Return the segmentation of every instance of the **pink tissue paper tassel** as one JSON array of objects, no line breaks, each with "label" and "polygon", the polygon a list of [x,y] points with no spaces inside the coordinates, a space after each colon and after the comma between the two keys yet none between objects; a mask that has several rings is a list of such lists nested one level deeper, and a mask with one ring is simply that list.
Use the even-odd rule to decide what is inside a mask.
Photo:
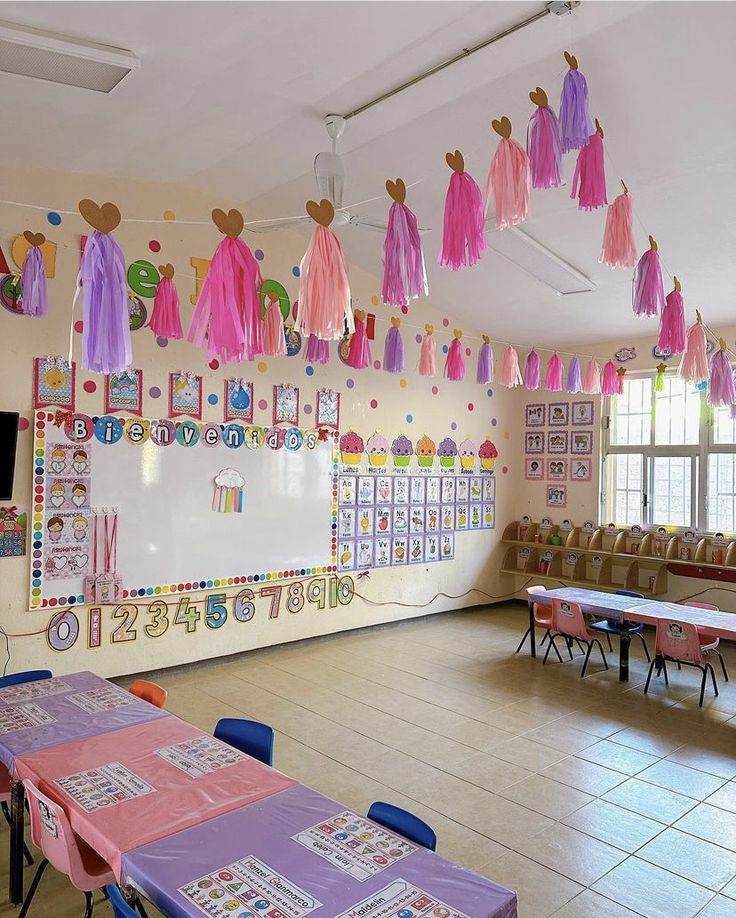
[{"label": "pink tissue paper tassel", "polygon": [[568,368],[566,391],[570,394],[575,394],[580,393],[583,389],[581,369],[578,357],[576,355],[571,358]]},{"label": "pink tissue paper tassel", "polygon": [[382,297],[385,305],[399,307],[407,305],[411,299],[427,295],[428,290],[422,244],[415,214],[404,204],[394,201],[389,211],[388,223],[384,245],[384,267]]},{"label": "pink tissue paper tassel", "polygon": [[196,303],[188,331],[188,340],[198,346],[202,346],[206,340],[209,359],[218,358],[225,362],[239,362],[245,359],[250,360],[263,353],[263,333],[260,298],[257,292],[263,284],[258,263],[242,239],[225,236],[217,246]]},{"label": "pink tissue paper tassel", "polygon": [[547,106],[539,106],[530,118],[527,133],[527,151],[530,169],[531,187],[537,189],[546,189],[563,185],[561,163],[562,153],[559,123],[553,110]]},{"label": "pink tissue paper tassel", "polygon": [[616,365],[610,360],[604,365],[601,387],[601,391],[603,395],[613,395],[617,394],[618,387],[617,383],[618,379],[616,371]]},{"label": "pink tissue paper tassel", "polygon": [[421,343],[419,363],[419,372],[422,377],[432,377],[436,376],[436,347],[432,332],[426,331]]},{"label": "pink tissue paper tassel", "polygon": [[707,355],[707,343],[706,334],[701,322],[697,321],[690,329],[687,335],[686,348],[679,367],[679,374],[681,378],[696,384],[707,381],[709,377],[709,369]]},{"label": "pink tissue paper tassel", "polygon": [[465,375],[465,361],[463,349],[460,338],[455,337],[449,347],[445,363],[444,374],[447,379],[454,381],[460,381],[464,379]]},{"label": "pink tissue paper tassel", "polygon": [[518,361],[518,355],[514,347],[510,345],[504,351],[502,361],[501,384],[509,388],[520,386],[523,382]]},{"label": "pink tissue paper tassel", "polygon": [[686,329],[684,311],[684,300],[680,291],[676,289],[667,294],[664,308],[661,314],[657,346],[661,351],[673,356],[684,352],[686,347]]},{"label": "pink tissue paper tassel", "polygon": [[622,372],[617,372],[617,376],[616,395],[624,395],[624,381],[625,371],[622,367]]},{"label": "pink tissue paper tassel", "polygon": [[23,261],[21,279],[21,308],[24,315],[35,317],[42,317],[47,315],[48,311],[47,284],[47,276],[45,264],[40,248],[36,246],[30,246]]},{"label": "pink tissue paper tassel", "polygon": [[354,323],[354,331],[351,338],[346,364],[355,369],[363,369],[368,367],[372,361],[370,346],[365,327],[365,317],[363,313],[356,311]]},{"label": "pink tissue paper tassel", "polygon": [[330,358],[330,341],[318,339],[315,335],[310,335],[307,341],[307,345],[305,351],[305,360],[311,363],[316,363],[324,365],[328,363]]},{"label": "pink tissue paper tassel", "polygon": [[545,376],[545,389],[550,392],[558,392],[563,391],[564,363],[558,354],[554,353],[550,358],[547,365]]},{"label": "pink tissue paper tassel", "polygon": [[601,368],[597,361],[592,357],[586,368],[582,391],[586,394],[601,394]]},{"label": "pink tissue paper tassel", "polygon": [[263,333],[263,354],[270,356],[283,356],[287,354],[286,339],[283,324],[283,318],[280,307],[279,299],[271,299],[266,309]]},{"label": "pink tissue paper tassel", "polygon": [[631,196],[627,193],[622,193],[616,197],[612,204],[608,208],[601,253],[599,261],[613,268],[620,267],[633,267],[636,263],[636,250],[633,233],[632,208]]},{"label": "pink tissue paper tassel", "polygon": [[531,390],[535,390],[539,388],[541,384],[541,362],[539,356],[533,348],[527,356],[525,363],[523,377],[523,383],[526,388]]},{"label": "pink tissue paper tassel", "polygon": [[404,371],[405,363],[404,346],[399,327],[393,323],[386,336],[384,347],[383,369],[387,372],[392,373],[400,373]]},{"label": "pink tissue paper tassel", "polygon": [[478,353],[478,357],[476,373],[476,380],[477,384],[486,385],[493,382],[494,368],[493,352],[489,341],[484,340]]},{"label": "pink tissue paper tassel", "polygon": [[122,371],[132,366],[132,354],[126,264],[122,251],[112,235],[93,230],[88,236],[83,252],[77,292],[81,289],[83,298],[82,369],[108,374]]},{"label": "pink tissue paper tassel", "polygon": [[579,70],[570,68],[564,79],[559,113],[562,147],[563,153],[583,147],[588,141],[589,136],[593,133],[594,127],[589,113],[588,102],[588,88],[586,79]]},{"label": "pink tissue paper tassel", "polygon": [[587,144],[580,149],[577,160],[572,182],[571,198],[579,198],[578,209],[589,211],[604,206],[607,202],[605,175],[603,139],[597,130],[590,137]]},{"label": "pink tissue paper tassel", "polygon": [[736,402],[736,388],[734,384],[734,377],[730,362],[725,350],[725,341],[721,339],[719,348],[712,357],[711,364],[709,390],[707,400],[709,405],[713,407],[729,406]]},{"label": "pink tissue paper tassel", "polygon": [[474,179],[466,172],[459,173],[452,171],[445,203],[442,248],[438,261],[439,264],[455,270],[475,265],[488,248],[485,235],[483,202],[480,189]]},{"label": "pink tissue paper tassel", "polygon": [[353,317],[347,268],[340,243],[333,231],[328,226],[316,225],[300,266],[300,278],[298,300],[299,305],[295,327],[297,331],[307,335],[313,334],[324,340],[340,340],[346,331],[353,332]]},{"label": "pink tissue paper tassel", "polygon": [[526,151],[513,139],[501,137],[491,164],[484,188],[484,213],[487,214],[492,191],[495,207],[495,222],[499,229],[519,224],[527,218],[530,189],[529,163]]},{"label": "pink tissue paper tassel", "polygon": [[148,326],[155,336],[170,339],[183,339],[183,332],[180,315],[180,306],[177,288],[172,278],[162,276],[158,284],[153,304],[152,314]]},{"label": "pink tissue paper tassel", "polygon": [[664,306],[664,289],[660,259],[657,250],[650,248],[640,258],[633,277],[633,310],[636,315],[643,316],[656,316]]}]

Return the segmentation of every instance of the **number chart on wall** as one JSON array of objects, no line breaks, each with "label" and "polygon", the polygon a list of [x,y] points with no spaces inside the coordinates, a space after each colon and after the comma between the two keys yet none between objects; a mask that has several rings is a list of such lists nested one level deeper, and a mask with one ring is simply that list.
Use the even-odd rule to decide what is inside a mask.
[{"label": "number chart on wall", "polygon": [[332,432],[280,426],[269,428],[192,421],[151,420],[107,415],[97,418],[77,413],[60,418],[49,411],[35,413],[33,545],[30,608],[90,602],[118,602],[124,598],[209,589],[235,583],[327,573],[335,570],[336,556],[337,445]]}]

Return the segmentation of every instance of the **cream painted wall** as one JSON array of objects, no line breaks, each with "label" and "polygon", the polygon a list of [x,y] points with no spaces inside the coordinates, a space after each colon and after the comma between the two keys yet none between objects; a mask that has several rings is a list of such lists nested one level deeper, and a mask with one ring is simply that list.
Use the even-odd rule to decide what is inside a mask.
[{"label": "cream painted wall", "polygon": [[[267,600],[259,600],[255,617],[248,623],[229,622],[216,632],[200,623],[194,635],[172,625],[164,635],[154,639],[145,635],[145,605],[139,611],[134,642],[110,644],[112,608],[103,609],[101,647],[86,649],[86,610],[77,609],[82,631],[74,647],[60,654],[50,650],[44,633],[11,639],[12,660],[8,671],[46,665],[61,673],[90,668],[106,676],[136,672],[357,627],[481,603],[487,598],[478,592],[426,604],[439,590],[456,596],[475,588],[499,596],[513,585],[497,575],[496,550],[504,522],[512,518],[522,484],[518,456],[518,395],[494,386],[492,398],[474,382],[477,340],[466,341],[472,350],[464,383],[421,379],[415,370],[419,349],[415,336],[427,320],[435,324],[439,358],[454,325],[451,315],[420,302],[402,317],[407,358],[406,387],[397,377],[375,369],[354,372],[336,358],[307,377],[303,358],[264,358],[269,369],[261,374],[253,364],[210,370],[205,353],[182,341],[160,348],[146,328],[133,333],[134,364],[144,372],[144,416],[167,416],[168,372],[183,369],[204,375],[204,420],[221,421],[223,380],[242,375],[254,381],[256,405],[263,397],[268,403],[267,411],[256,408],[255,423],[271,423],[272,385],[289,381],[300,387],[303,404],[313,404],[317,387],[330,386],[340,391],[342,400],[341,429],[353,426],[366,438],[378,427],[390,438],[404,430],[414,441],[425,431],[438,443],[443,437],[493,439],[500,451],[497,466],[497,530],[457,534],[456,561],[425,566],[380,569],[356,585],[370,603],[356,597],[351,604],[322,612],[308,605],[297,614],[282,613],[269,621]],[[3,198],[41,205],[41,211],[0,204],[0,244],[9,259],[12,239],[26,229],[43,232],[58,245],[55,278],[49,281],[50,311],[43,320],[17,317],[0,308],[0,409],[19,411],[25,419],[32,419],[32,357],[67,353],[72,299],[79,262],[79,238],[86,226],[78,215],[65,215],[59,227],[48,225],[45,207],[73,212],[80,197],[117,202],[124,216],[161,220],[164,209],[174,210],[179,220],[208,220],[211,208],[237,206],[237,201],[213,200],[181,187],[134,184],[73,175],[1,170]],[[189,298],[196,288],[190,257],[210,258],[220,237],[214,225],[192,226],[179,222],[122,224],[115,234],[129,261],[140,259],[174,263],[185,328],[192,311]],[[28,612],[29,558],[0,559],[0,625],[11,634],[44,631],[51,616],[49,610]],[[262,274],[284,284],[293,300],[297,296],[298,280],[291,272],[303,254],[307,238],[287,233],[246,236],[249,247],[263,249]],[[381,359],[389,312],[371,301],[381,288],[377,277],[351,267],[354,304],[377,314],[373,357]],[[12,504],[29,509],[31,494],[31,431],[20,434]],[[77,409],[90,414],[103,412],[104,379],[77,370]],[[149,239],[161,242],[159,254],[149,252]],[[216,407],[206,403],[210,392],[221,397]],[[86,392],[83,385],[90,380],[98,385],[95,393]],[[147,394],[152,385],[162,389],[158,400]],[[80,355],[80,335],[74,334],[75,359]],[[427,258],[436,258],[435,243],[428,244]],[[174,488],[171,513],[177,512]],[[353,388],[346,387],[348,377],[356,380]],[[192,597],[201,604],[204,593]],[[479,333],[466,327],[466,336]],[[246,211],[246,220],[258,216]]]}]

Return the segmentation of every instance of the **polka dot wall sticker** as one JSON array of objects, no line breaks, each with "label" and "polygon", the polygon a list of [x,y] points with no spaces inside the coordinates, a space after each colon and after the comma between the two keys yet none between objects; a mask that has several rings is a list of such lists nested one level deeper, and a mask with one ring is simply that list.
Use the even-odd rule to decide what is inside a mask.
[{"label": "polka dot wall sticker", "polygon": [[450,323],[448,318],[444,317],[446,318],[443,318],[442,323],[444,327],[448,327]]},{"label": "polka dot wall sticker", "polygon": [[422,335],[418,333],[417,333],[415,337],[416,343],[421,344],[422,340]]},{"label": "polka dot wall sticker", "polygon": [[307,376],[311,376],[313,375],[315,371],[313,365],[309,365],[305,367],[305,372]]},{"label": "polka dot wall sticker", "polygon": [[439,388],[435,385],[433,385],[431,390],[433,395],[437,395],[439,392]]},{"label": "polka dot wall sticker", "polygon": [[488,388],[487,393],[486,393],[488,397],[493,397],[493,390],[492,388]]},{"label": "polka dot wall sticker", "polygon": [[291,270],[294,277],[299,277],[300,275],[300,270],[299,266],[293,266]]},{"label": "polka dot wall sticker", "polygon": [[154,253],[158,253],[161,249],[161,245],[159,241],[154,239],[149,241],[148,246],[150,251]]},{"label": "polka dot wall sticker", "polygon": [[510,437],[510,433],[507,431],[505,431],[503,435],[504,439],[509,439]]},{"label": "polka dot wall sticker", "polygon": [[472,352],[470,347],[466,347],[465,352],[466,356],[469,357],[470,357]]},{"label": "polka dot wall sticker", "polygon": [[257,364],[257,368],[260,373],[264,373],[268,370],[268,365],[264,362],[262,361]]},{"label": "polka dot wall sticker", "polygon": [[372,295],[371,298],[371,302],[373,306],[379,305],[380,300],[379,299],[378,295]]},{"label": "polka dot wall sticker", "polygon": [[220,365],[219,361],[215,358],[213,358],[209,363],[208,365],[210,369],[215,370],[219,369]]},{"label": "polka dot wall sticker", "polygon": [[18,431],[24,431],[29,429],[30,425],[28,419],[22,416],[18,419]]},{"label": "polka dot wall sticker", "polygon": [[260,249],[256,249],[254,252],[254,256],[257,260],[261,261],[265,258],[264,252]]},{"label": "polka dot wall sticker", "polygon": [[407,413],[406,418],[407,423],[413,423],[414,417],[413,419],[413,415]]},{"label": "polka dot wall sticker", "polygon": [[312,412],[312,406],[309,404],[305,404],[303,409],[305,414],[310,415]]},{"label": "polka dot wall sticker", "polygon": [[82,333],[84,326],[83,321],[81,320],[77,320],[74,324],[74,328],[75,332],[80,333]]},{"label": "polka dot wall sticker", "polygon": [[268,402],[264,399],[260,399],[258,403],[258,408],[261,410],[266,410],[268,406]]},{"label": "polka dot wall sticker", "polygon": [[378,402],[375,398],[370,401],[370,407],[375,410],[378,406]]},{"label": "polka dot wall sticker", "polygon": [[507,466],[503,466],[502,468],[502,472],[503,474],[507,474],[508,472],[508,468]]},{"label": "polka dot wall sticker", "polygon": [[218,404],[219,399],[217,395],[213,393],[208,396],[208,403],[213,406]]},{"label": "polka dot wall sticker", "polygon": [[346,378],[346,386],[348,389],[352,389],[354,387],[355,383],[353,379],[352,378],[348,378],[347,380]]},{"label": "polka dot wall sticker", "polygon": [[158,386],[153,386],[149,388],[149,397],[156,399],[161,397],[161,390]]},{"label": "polka dot wall sticker", "polygon": [[163,220],[170,222],[176,220],[175,212],[167,209],[163,213]]},{"label": "polka dot wall sticker", "polygon": [[403,305],[401,308],[401,312],[405,315],[407,315],[409,311],[409,307],[407,305]]},{"label": "polka dot wall sticker", "polygon": [[445,354],[447,354],[449,349],[448,345],[446,344],[445,343],[442,347],[442,352]]},{"label": "polka dot wall sticker", "polygon": [[408,384],[407,379],[403,378],[399,380],[399,384],[401,388],[406,388]]},{"label": "polka dot wall sticker", "polygon": [[453,421],[450,426],[453,431],[457,430],[457,423]]},{"label": "polka dot wall sticker", "polygon": [[471,403],[468,403],[467,408],[469,412],[472,412],[474,409],[474,405],[471,401]]},{"label": "polka dot wall sticker", "polygon": [[373,362],[374,369],[379,370],[381,369],[381,361],[377,359]]},{"label": "polka dot wall sticker", "polygon": [[97,388],[97,384],[92,380],[86,380],[83,384],[84,391],[88,393],[92,393],[96,392]]},{"label": "polka dot wall sticker", "polygon": [[49,223],[53,226],[57,226],[61,224],[62,220],[61,215],[56,212],[52,211],[47,214],[47,219]]},{"label": "polka dot wall sticker", "polygon": [[497,426],[497,419],[495,418],[494,417],[491,421],[492,426]]},{"label": "polka dot wall sticker", "polygon": [[158,336],[156,338],[156,342],[158,346],[164,348],[168,346],[168,339],[164,337]]}]

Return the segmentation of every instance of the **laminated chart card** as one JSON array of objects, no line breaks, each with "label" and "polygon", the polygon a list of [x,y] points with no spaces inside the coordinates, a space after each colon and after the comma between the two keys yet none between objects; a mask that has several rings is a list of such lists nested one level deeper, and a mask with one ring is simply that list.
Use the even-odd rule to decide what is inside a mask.
[{"label": "laminated chart card", "polygon": [[20,730],[49,724],[54,722],[55,718],[35,704],[30,703],[17,706],[0,709],[0,735]]},{"label": "laminated chart card", "polygon": [[248,756],[229,746],[211,737],[201,736],[184,742],[171,745],[157,750],[156,754],[165,761],[191,776],[197,778],[210,774],[221,769],[247,760]]},{"label": "laminated chart card", "polygon": [[342,912],[337,918],[391,918],[465,918],[469,918],[465,914],[451,908],[429,893],[402,879],[397,879],[379,891],[351,907],[348,911]]},{"label": "laminated chart card", "polygon": [[62,680],[53,678],[45,680],[25,683],[0,689],[0,704],[9,704],[36,699],[70,690],[71,686]]},{"label": "laminated chart card", "polygon": [[105,687],[69,695],[67,700],[88,713],[93,714],[137,703],[139,699],[128,692],[121,691],[112,687]]},{"label": "laminated chart card", "polygon": [[295,835],[293,839],[304,847],[330,862],[343,871],[361,882],[370,878],[417,850],[415,846],[399,836],[380,828],[373,823],[349,811],[345,811]]},{"label": "laminated chart card", "polygon": [[154,793],[156,789],[119,762],[113,762],[94,769],[77,773],[57,779],[54,783],[83,809],[88,812],[111,807],[131,799]]},{"label": "laminated chart card", "polygon": [[178,892],[211,918],[237,918],[241,915],[261,915],[282,918],[302,918],[322,906],[321,902],[252,855],[180,887]]}]

